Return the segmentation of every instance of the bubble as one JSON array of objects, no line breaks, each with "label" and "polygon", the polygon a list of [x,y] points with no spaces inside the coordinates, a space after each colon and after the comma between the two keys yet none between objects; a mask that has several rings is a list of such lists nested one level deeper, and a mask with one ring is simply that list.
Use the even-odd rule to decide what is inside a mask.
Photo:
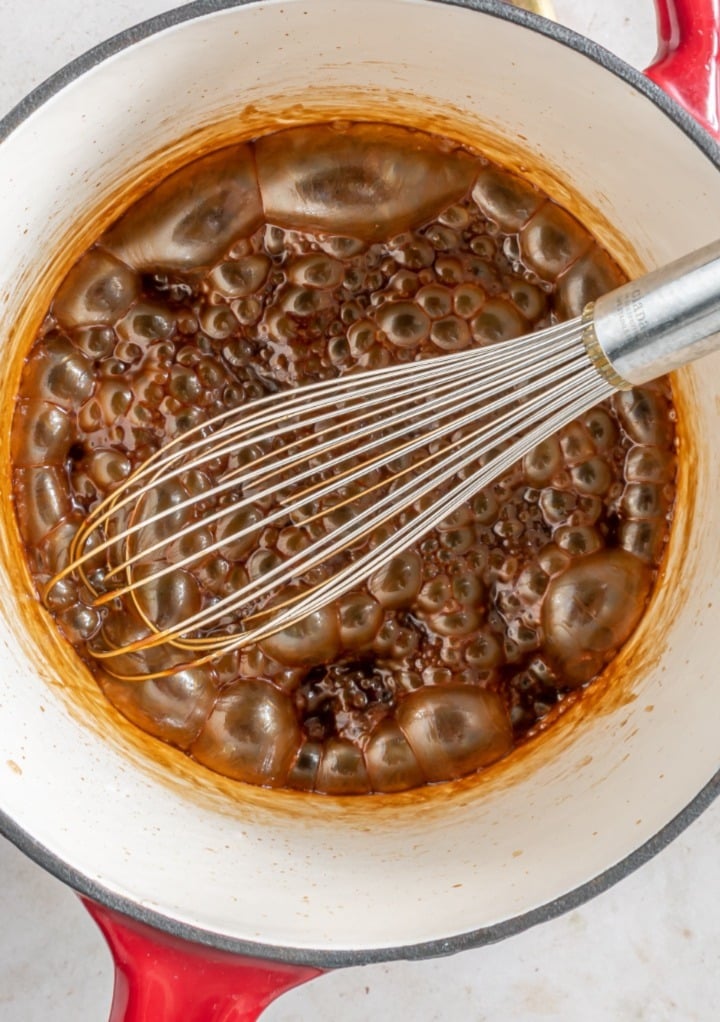
[{"label": "bubble", "polygon": [[231,305],[231,309],[234,315],[240,324],[244,326],[251,326],[256,324],[261,319],[263,311],[263,306],[260,300],[251,296],[243,299],[234,300]]},{"label": "bubble", "polygon": [[329,357],[332,363],[337,367],[344,367],[351,359],[351,352],[346,337],[333,337],[328,340],[327,351]]},{"label": "bubble", "polygon": [[472,284],[462,284],[453,289],[453,309],[457,314],[465,319],[469,319],[478,313],[487,299],[486,293],[482,287]]},{"label": "bubble", "polygon": [[578,260],[558,281],[557,306],[561,320],[570,319],[582,315],[587,305],[608,292],[624,283],[624,277],[618,267],[608,254],[594,244],[587,254]]},{"label": "bubble", "polygon": [[91,417],[97,425],[101,423],[107,426],[111,426],[128,412],[133,400],[133,394],[132,389],[120,380],[108,380],[100,383],[96,388],[93,401],[88,403],[85,410],[87,416],[86,421]]},{"label": "bubble", "polygon": [[191,756],[210,769],[236,779],[260,785],[275,786],[284,784],[301,742],[301,736],[290,699],[269,683],[243,679],[222,692],[200,735],[190,748]]},{"label": "bubble", "polygon": [[172,174],[132,206],[103,237],[102,244],[130,266],[138,270],[157,272],[161,270],[184,272],[212,265],[240,238],[249,237],[262,223],[263,215],[250,146],[239,145],[220,150],[198,160]]},{"label": "bubble", "polygon": [[264,518],[262,510],[257,505],[249,505],[234,511],[230,510],[229,514],[221,519],[216,526],[216,538],[223,543],[219,548],[219,553],[229,560],[240,560],[255,544],[260,534],[260,526]]},{"label": "bubble", "polygon": [[622,550],[605,550],[580,559],[551,580],[542,608],[542,622],[545,638],[545,648],[554,663],[562,670],[564,683],[572,686],[586,683],[602,668],[607,660],[630,636],[643,614],[652,578],[646,566],[637,558]]},{"label": "bubble", "polygon": [[464,526],[472,524],[474,517],[472,509],[468,503],[464,503],[457,508],[452,512],[436,526],[438,531],[451,531]]},{"label": "bubble", "polygon": [[101,676],[101,686],[106,697],[123,715],[146,732],[170,744],[186,749],[198,735],[214,705],[216,694],[211,671],[202,667],[178,671],[169,677],[138,682],[125,682]]},{"label": "bubble", "polygon": [[309,534],[304,530],[295,526],[288,526],[280,531],[277,539],[276,548],[280,554],[285,557],[289,557],[307,548],[311,541]]},{"label": "bubble", "polygon": [[74,346],[91,360],[102,359],[110,355],[115,347],[117,338],[115,332],[111,327],[89,326],[76,329],[71,332],[71,340]]},{"label": "bubble", "polygon": [[468,552],[474,547],[476,540],[475,531],[473,527],[469,525],[458,528],[443,530],[440,534],[439,538],[441,547],[454,557],[458,557]]},{"label": "bubble", "polygon": [[470,246],[471,251],[476,255],[482,257],[482,259],[491,262],[496,258],[498,245],[493,235],[497,235],[497,225],[492,223],[488,226],[488,233],[478,234],[471,239]]},{"label": "bubble", "polygon": [[439,635],[452,638],[465,637],[476,631],[480,623],[480,617],[477,611],[470,607],[464,607],[463,609],[435,614],[428,618],[428,624],[432,631]]},{"label": "bubble", "polygon": [[431,266],[435,257],[435,251],[432,245],[424,239],[415,235],[404,235],[395,240],[390,251],[397,264],[407,269],[414,270],[421,270]]},{"label": "bubble", "polygon": [[544,202],[544,196],[530,184],[499,168],[485,167],[480,170],[472,194],[473,200],[485,215],[500,226],[502,230],[509,233],[519,231]]},{"label": "bubble", "polygon": [[545,292],[540,288],[527,282],[511,278],[507,284],[509,294],[513,303],[525,318],[532,323],[541,318],[546,313],[547,301]]},{"label": "bubble", "polygon": [[94,376],[91,362],[72,345],[69,340],[59,335],[55,335],[47,340],[43,345],[34,348],[25,366],[22,382],[22,391],[36,398],[61,406],[71,411],[88,399],[93,390]]},{"label": "bubble", "polygon": [[603,542],[596,530],[586,526],[562,526],[554,532],[554,540],[560,548],[566,551],[572,557],[583,556],[594,553],[603,547]]},{"label": "bubble", "polygon": [[465,686],[449,685],[443,687],[419,689],[404,697],[396,712],[397,723],[404,734],[425,776],[431,781],[443,781],[460,777],[493,762],[509,752],[512,746],[512,731],[501,699],[489,690]]},{"label": "bubble", "polygon": [[424,233],[426,238],[431,244],[436,251],[442,251],[446,252],[455,250],[460,244],[459,233],[446,225],[435,223],[426,228]]},{"label": "bubble", "polygon": [[582,421],[589,434],[597,452],[601,453],[612,449],[616,442],[618,432],[614,422],[606,411],[600,408],[594,408],[583,416]]},{"label": "bubble", "polygon": [[209,275],[209,282],[211,287],[228,299],[235,299],[248,297],[260,290],[267,278],[271,265],[270,259],[262,253],[253,253],[239,259],[225,261],[214,268]]},{"label": "bubble", "polygon": [[470,214],[465,206],[456,204],[449,207],[440,214],[438,218],[439,222],[448,226],[458,231],[462,231],[470,225],[471,219]]},{"label": "bubble", "polygon": [[619,545],[630,554],[654,567],[660,558],[665,544],[666,522],[661,518],[650,518],[623,522],[620,526],[619,535]]},{"label": "bubble", "polygon": [[563,457],[567,465],[572,466],[591,458],[595,452],[594,446],[588,433],[580,422],[573,422],[562,430],[559,437],[559,442]]},{"label": "bubble", "polygon": [[63,465],[75,433],[70,417],[65,411],[57,406],[38,399],[18,402],[16,410],[11,439],[11,450],[14,464],[19,466],[46,465]]},{"label": "bubble", "polygon": [[664,516],[667,510],[667,502],[662,493],[662,488],[655,484],[649,483],[627,483],[621,499],[621,510],[629,518],[634,519]]},{"label": "bubble", "polygon": [[562,454],[558,438],[554,436],[542,442],[530,451],[523,459],[523,471],[527,482],[534,486],[541,487],[552,481],[562,466]]},{"label": "bubble", "polygon": [[129,365],[139,362],[143,354],[143,348],[138,344],[133,341],[125,340],[119,340],[115,347],[115,356],[121,361]]},{"label": "bubble", "polygon": [[596,457],[573,467],[570,474],[575,488],[581,493],[595,495],[602,495],[608,492],[613,480],[613,476],[607,462],[600,458]]},{"label": "bubble", "polygon": [[320,253],[315,253],[308,255],[302,256],[290,262],[287,267],[288,279],[295,284],[306,287],[322,289],[333,289],[342,283],[345,273],[345,268],[342,262],[328,254]]},{"label": "bubble", "polygon": [[577,507],[577,497],[574,493],[554,488],[545,488],[541,493],[539,500],[539,506],[546,524],[550,526],[556,526],[565,523]]},{"label": "bubble", "polygon": [[[148,578],[134,593],[141,613],[160,631],[177,626],[200,610],[202,601],[198,583],[192,574],[182,569],[176,569],[158,578]],[[142,578],[144,573],[138,570],[137,577]]]},{"label": "bubble", "polygon": [[443,350],[450,351],[462,350],[470,346],[472,339],[468,325],[463,319],[452,315],[435,321],[432,325],[430,333],[430,339],[435,345]]},{"label": "bubble", "polygon": [[518,578],[516,586],[516,592],[521,601],[525,604],[531,606],[536,603],[545,592],[549,581],[548,574],[537,565],[532,563],[523,570]]},{"label": "bubble", "polygon": [[151,630],[141,619],[133,606],[126,601],[119,599],[113,603],[103,619],[101,630],[91,645],[91,650],[98,650],[104,653],[108,651],[123,651],[105,661],[108,674],[124,676],[128,678],[140,678],[152,670],[151,663],[172,649],[171,654],[167,661],[158,664],[158,669],[163,671],[179,661],[179,651],[165,645],[156,650],[131,648],[151,637]]},{"label": "bubble", "polygon": [[[61,611],[73,608],[77,605],[80,610],[84,609],[82,605],[78,605],[78,586],[71,577],[66,576],[55,583],[50,591],[46,594],[44,602],[50,611],[56,614]],[[96,611],[96,623],[99,624],[100,616]],[[71,641],[75,642],[77,638],[73,637]]]},{"label": "bubble", "polygon": [[419,290],[415,296],[415,300],[431,319],[438,319],[446,316],[452,311],[452,292],[447,288],[437,285],[427,285]]},{"label": "bubble", "polygon": [[386,349],[376,345],[358,359],[358,366],[365,370],[371,370],[383,368],[389,365],[391,360],[389,352]]},{"label": "bubble", "polygon": [[294,667],[307,667],[330,662],[337,656],[340,648],[340,637],[336,609],[329,606],[313,612],[295,624],[263,640],[259,645],[262,651],[283,665]]},{"label": "bubble", "polygon": [[368,582],[368,589],[383,608],[390,609],[397,609],[408,606],[414,601],[422,585],[422,561],[418,554],[410,549],[392,558],[386,566],[372,575]]},{"label": "bubble", "polygon": [[498,500],[491,488],[486,488],[473,497],[470,503],[476,521],[482,525],[490,525],[496,520],[499,510]]},{"label": "bubble", "polygon": [[438,256],[435,262],[435,273],[440,281],[451,287],[464,283],[465,271],[464,266],[460,259],[452,256]]},{"label": "bubble", "polygon": [[171,539],[191,518],[192,513],[190,508],[182,508],[178,506],[187,499],[188,495],[184,487],[176,480],[167,480],[161,484],[154,486],[143,500],[141,510],[143,520],[147,521],[156,515],[163,515],[158,521],[145,525],[138,534],[138,546],[146,548],[158,541]]},{"label": "bubble", "polygon": [[33,546],[41,542],[48,533],[64,518],[71,512],[71,505],[64,468],[56,466],[38,466],[34,467],[16,469],[14,477],[19,524],[25,542]]},{"label": "bubble", "polygon": [[365,353],[375,344],[376,338],[376,329],[375,325],[372,321],[363,319],[353,323],[349,329],[347,334],[349,347],[352,354],[357,357]]},{"label": "bubble", "polygon": [[422,671],[422,681],[425,686],[448,686],[453,680],[453,673],[449,668],[438,666],[427,666]]},{"label": "bubble", "polygon": [[538,555],[538,565],[547,575],[551,577],[565,570],[569,565],[571,561],[570,555],[565,551],[559,548],[556,544],[552,543],[542,548]]},{"label": "bubble", "polygon": [[314,791],[317,774],[324,750],[323,743],[304,741],[300,746],[295,760],[289,772],[285,783],[287,787],[307,791]]},{"label": "bubble", "polygon": [[481,311],[472,320],[470,324],[473,339],[480,344],[491,344],[512,339],[523,335],[526,330],[527,326],[525,321],[511,304],[502,299],[491,299],[486,302]]},{"label": "bubble", "polygon": [[452,593],[454,598],[462,605],[473,606],[481,604],[485,596],[485,588],[482,582],[481,578],[471,572],[464,572],[454,577],[452,583]]},{"label": "bubble", "polygon": [[464,649],[464,658],[469,666],[481,670],[491,670],[501,665],[503,661],[503,651],[497,637],[490,630],[479,630]]},{"label": "bubble", "polygon": [[86,642],[96,634],[101,624],[100,611],[77,602],[59,613],[57,619],[65,638],[72,643]]},{"label": "bubble", "polygon": [[615,395],[614,402],[621,424],[632,441],[638,444],[666,447],[670,444],[672,437],[672,427],[669,402],[655,391],[648,388],[634,388],[628,391],[623,391]]},{"label": "bubble", "polygon": [[329,232],[370,241],[386,240],[436,216],[442,210],[466,195],[475,173],[476,161],[459,150],[450,153],[429,136],[406,129],[372,124],[355,124],[338,129],[328,124],[294,128],[260,138],[255,146],[258,176],[266,219],[285,228]]},{"label": "bubble", "polygon": [[109,491],[125,479],[130,473],[132,469],[132,463],[128,457],[116,450],[96,448],[85,460],[84,466],[91,479],[102,490]]},{"label": "bubble", "polygon": [[674,455],[667,451],[655,446],[648,445],[646,446],[634,446],[628,451],[625,461],[624,474],[626,481],[634,483],[653,483],[662,485],[670,482],[674,479],[676,460]]},{"label": "bubble", "polygon": [[[177,538],[169,542],[164,555],[170,564],[186,557],[202,553],[212,544],[213,536],[210,528],[204,528],[199,526],[186,535]],[[211,563],[213,559],[221,561],[224,559],[212,555],[206,563]],[[197,576],[197,567],[193,565],[193,574]]]},{"label": "bubble", "polygon": [[325,743],[323,756],[319,766],[316,778],[316,790],[325,794],[336,795],[351,795],[364,794],[370,792],[370,783],[362,752],[350,741],[339,738],[331,738]]},{"label": "bubble", "polygon": [[35,560],[41,570],[53,575],[62,570],[69,564],[71,544],[84,520],[80,513],[72,513],[69,517],[65,518],[44,537],[42,544],[35,549]]},{"label": "bubble", "polygon": [[378,725],[365,749],[365,757],[371,788],[377,792],[395,792],[409,789],[422,785],[425,779],[414,754],[398,725],[393,720],[384,720]]},{"label": "bubble", "polygon": [[237,327],[237,320],[231,309],[219,305],[219,307],[205,307],[200,314],[200,326],[205,334],[214,340],[225,340],[232,336]]},{"label": "bubble", "polygon": [[340,628],[340,642],[343,649],[352,650],[358,649],[371,643],[375,637],[383,621],[383,611],[379,604],[368,594],[361,592],[352,592],[340,598],[337,605]]},{"label": "bubble", "polygon": [[539,631],[529,627],[522,621],[515,619],[509,623],[506,632],[505,646],[507,661],[512,662],[538,648],[540,640]]},{"label": "bubble", "polygon": [[439,575],[424,583],[418,595],[417,600],[418,607],[425,612],[435,613],[443,609],[451,598],[452,592],[450,578],[446,575]]},{"label": "bubble", "polygon": [[584,253],[592,243],[591,237],[575,218],[551,202],[547,202],[532,218],[520,232],[520,241],[522,256],[525,263],[543,279],[553,281]]},{"label": "bubble", "polygon": [[404,301],[388,302],[377,311],[377,321],[379,326],[393,345],[403,348],[415,348],[428,337],[430,330],[430,320],[426,313],[417,305],[411,302]]},{"label": "bubble", "polygon": [[53,301],[52,310],[60,325],[67,328],[75,328],[98,324],[112,325],[124,315],[139,295],[139,281],[133,270],[109,253],[97,248],[86,252],[70,271],[58,290]]},{"label": "bubble", "polygon": [[281,307],[286,312],[302,318],[310,317],[327,305],[325,294],[314,288],[300,287],[292,284],[283,291],[281,299]]},{"label": "bubble", "polygon": [[366,248],[366,244],[362,239],[342,236],[331,236],[319,239],[319,245],[321,249],[330,255],[344,261],[350,260],[361,254]]}]

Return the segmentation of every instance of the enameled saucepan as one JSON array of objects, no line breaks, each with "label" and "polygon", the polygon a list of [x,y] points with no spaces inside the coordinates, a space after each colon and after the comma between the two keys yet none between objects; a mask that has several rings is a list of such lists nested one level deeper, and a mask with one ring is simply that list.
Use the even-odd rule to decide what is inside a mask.
[{"label": "enameled saucepan", "polygon": [[[368,961],[442,954],[499,939],[602,889],[661,847],[710,801],[717,790],[720,634],[709,618],[720,602],[720,449],[716,441],[720,390],[720,354],[676,375],[681,441],[679,505],[660,584],[641,628],[603,679],[568,713],[553,731],[476,779],[397,796],[339,799],[285,794],[226,783],[165,746],[161,754],[119,721],[42,616],[24,578],[7,484],[0,495],[0,733],[0,825],[23,850],[86,896],[117,957],[113,1022],[226,1022],[253,1019],[275,995],[327,968]],[[293,123],[353,117],[419,125],[477,145],[527,174],[587,222],[630,274],[658,265],[713,240],[720,220],[718,0],[658,0],[661,54],[645,77],[593,44],[550,22],[493,0],[269,0],[262,2],[199,0],[114,39],[67,68],[12,112],[0,126],[0,306],[2,458],[7,480],[9,421],[23,355],[61,274],[149,176],[187,160],[199,147]]]}]

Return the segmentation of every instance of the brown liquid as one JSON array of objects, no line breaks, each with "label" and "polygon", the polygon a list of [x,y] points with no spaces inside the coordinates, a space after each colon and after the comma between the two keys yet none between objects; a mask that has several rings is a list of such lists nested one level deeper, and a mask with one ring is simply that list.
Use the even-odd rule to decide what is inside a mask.
[{"label": "brown liquid", "polygon": [[[296,384],[508,339],[580,312],[585,303],[623,280],[618,268],[581,225],[535,188],[444,140],[381,125],[299,128],[218,152],[180,171],[132,208],[76,265],[61,286],[25,368],[13,430],[15,504],[32,574],[41,588],[63,565],[71,538],[86,513],[165,440],[247,400]],[[183,668],[183,656],[171,648],[105,662],[123,676],[178,665],[169,679],[117,681],[88,652],[127,644],[147,631],[127,599],[99,611],[79,580],[63,580],[47,596],[60,628],[92,667],[105,694],[130,720],[223,774],[252,782],[341,794],[395,790],[461,776],[499,758],[536,729],[567,693],[592,680],[625,642],[642,615],[667,536],[675,469],[673,412],[666,383],[622,394],[563,430],[359,590],[291,630],[203,667]],[[228,542],[144,595],[144,609],[160,624],[207,604],[312,541],[312,527],[296,521],[263,525],[271,507],[264,503],[219,524],[197,543]],[[172,502],[209,483],[203,472],[185,475],[157,499]],[[250,520],[258,526],[252,544],[233,541],[231,531]],[[171,563],[188,551],[173,547],[171,532],[163,556]]]}]

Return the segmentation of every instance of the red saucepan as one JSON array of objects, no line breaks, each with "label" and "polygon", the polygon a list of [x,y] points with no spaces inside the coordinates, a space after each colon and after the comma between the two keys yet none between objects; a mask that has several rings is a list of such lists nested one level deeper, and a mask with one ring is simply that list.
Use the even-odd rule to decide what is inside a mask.
[{"label": "red saucepan", "polygon": [[[7,486],[1,495],[0,712],[4,751],[0,780],[0,824],[11,841],[83,894],[109,941],[118,964],[113,1020],[253,1020],[273,996],[325,969],[362,962],[443,954],[498,939],[571,906],[628,872],[671,838],[711,800],[717,790],[720,635],[709,619],[720,599],[716,565],[720,556],[720,454],[715,440],[720,402],[720,355],[678,374],[674,383],[681,416],[679,503],[663,575],[643,624],[612,669],[551,733],[474,780],[396,796],[346,799],[298,796],[226,783],[167,747],[158,752],[118,721],[28,594]],[[713,240],[720,218],[718,0],[658,0],[661,51],[647,78],[568,30],[494,0],[291,0],[241,3],[200,0],[123,34],[68,67],[24,102],[0,124],[0,344],[2,348],[2,463],[9,465],[9,419],[24,353],[59,278],[146,178],[186,161],[200,146],[256,134],[279,124],[358,118],[434,127],[517,166],[585,220],[630,273],[662,263]]]}]

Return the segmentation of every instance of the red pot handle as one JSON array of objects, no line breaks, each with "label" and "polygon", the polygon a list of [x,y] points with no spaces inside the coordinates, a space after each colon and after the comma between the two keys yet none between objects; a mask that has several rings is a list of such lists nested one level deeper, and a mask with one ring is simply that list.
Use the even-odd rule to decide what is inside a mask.
[{"label": "red pot handle", "polygon": [[319,975],[322,970],[245,957],[186,942],[131,920],[88,900],[82,899],[86,908],[101,930],[109,946],[115,965],[115,986],[109,1022],[254,1022],[268,1005],[284,992]]},{"label": "red pot handle", "polygon": [[659,47],[652,66],[645,73],[676,100],[704,127],[720,141],[720,0],[656,0]]}]

